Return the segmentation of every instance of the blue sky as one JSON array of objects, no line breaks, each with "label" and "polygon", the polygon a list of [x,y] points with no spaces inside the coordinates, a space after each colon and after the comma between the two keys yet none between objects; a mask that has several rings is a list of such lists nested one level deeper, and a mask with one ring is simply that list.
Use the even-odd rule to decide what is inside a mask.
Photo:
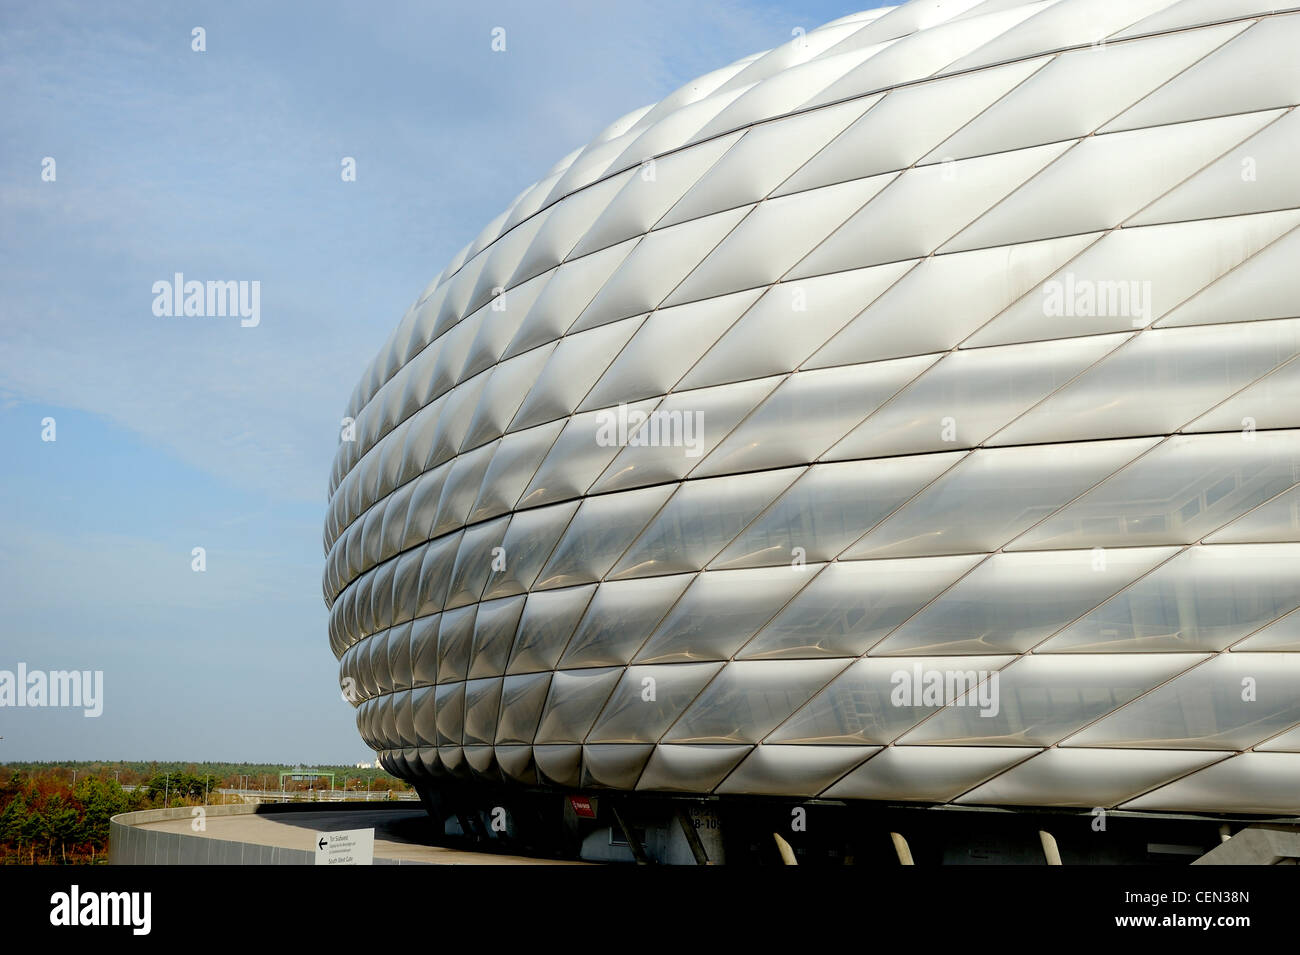
[{"label": "blue sky", "polygon": [[[458,250],[530,183],[613,120],[699,75],[873,3],[644,2],[488,3],[61,3],[56,1],[0,9],[0,497],[0,668],[104,670],[104,714],[89,720],[76,710],[0,708],[0,760],[104,758],[336,762],[370,758],[339,695],[321,595],[321,527],[339,417],[358,377],[410,303]],[[167,319],[152,314],[152,284],[179,271],[191,278],[261,281],[261,325],[242,329],[237,319]],[[340,161],[356,158],[357,182],[341,182]],[[491,52],[491,30],[506,28],[507,52]],[[207,571],[191,571],[191,550],[205,547]],[[206,30],[206,52],[191,50],[192,28]],[[57,441],[40,440],[45,417],[55,418]],[[41,181],[43,158],[55,159],[56,180]]]}]

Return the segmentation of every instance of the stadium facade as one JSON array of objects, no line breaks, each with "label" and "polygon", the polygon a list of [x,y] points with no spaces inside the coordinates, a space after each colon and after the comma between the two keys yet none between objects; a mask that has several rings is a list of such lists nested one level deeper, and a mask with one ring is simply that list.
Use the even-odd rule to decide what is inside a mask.
[{"label": "stadium facade", "polygon": [[492,834],[491,812],[506,805],[512,835],[564,820],[580,838],[586,808],[634,844],[687,803],[697,817],[771,833],[799,806],[871,814],[942,805],[946,845],[974,846],[999,808],[1096,835],[1106,813],[1135,834],[1125,849],[1070,849],[1079,858],[1148,859],[1158,827],[1300,815],[1300,111],[1300,15],[1246,0],[916,1],[846,17],[707,75],[617,121],[523,192],[421,293],[354,391],[333,470],[324,541],[331,644],[364,741],[452,827]]}]

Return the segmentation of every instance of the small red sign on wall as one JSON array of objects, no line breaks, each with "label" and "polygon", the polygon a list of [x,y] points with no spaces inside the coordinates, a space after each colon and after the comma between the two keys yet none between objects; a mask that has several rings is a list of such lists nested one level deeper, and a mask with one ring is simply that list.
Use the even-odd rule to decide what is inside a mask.
[{"label": "small red sign on wall", "polygon": [[569,797],[571,807],[576,815],[580,818],[585,818],[592,819],[596,818],[596,813],[589,798],[580,796]]}]

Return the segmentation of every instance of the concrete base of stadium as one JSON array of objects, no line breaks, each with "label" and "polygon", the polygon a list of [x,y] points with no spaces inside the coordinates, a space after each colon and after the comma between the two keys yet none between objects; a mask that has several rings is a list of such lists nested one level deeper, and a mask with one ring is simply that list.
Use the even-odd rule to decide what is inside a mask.
[{"label": "concrete base of stadium", "polygon": [[110,823],[110,863],[118,865],[311,865],[315,863],[314,843],[317,832],[375,828],[374,864],[483,864],[506,865],[552,864],[556,861],[515,854],[466,850],[433,845],[433,837],[440,835],[422,807],[408,803],[296,803],[189,807],[133,812],[114,816]]},{"label": "concrete base of stadium", "polygon": [[656,864],[807,865],[1156,865],[1178,866],[1204,859],[1204,863],[1285,864],[1300,827],[1298,820],[1056,808],[993,808],[800,800],[765,797],[704,797],[598,790],[566,792],[445,782],[435,785],[416,783],[423,802],[445,838],[460,844],[597,862]]}]

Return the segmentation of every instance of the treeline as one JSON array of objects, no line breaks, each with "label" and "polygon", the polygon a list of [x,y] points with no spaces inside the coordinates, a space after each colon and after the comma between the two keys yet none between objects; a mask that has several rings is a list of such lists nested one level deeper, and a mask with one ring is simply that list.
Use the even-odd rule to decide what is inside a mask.
[{"label": "treeline", "polygon": [[110,818],[115,814],[152,807],[152,802],[146,790],[127,792],[114,780],[86,774],[73,786],[60,776],[48,773],[31,774],[12,770],[0,778],[0,860],[7,864],[66,863],[97,863],[106,861]]},{"label": "treeline", "polygon": [[[0,864],[95,864],[107,862],[110,817],[119,813],[156,808],[189,806],[222,801],[216,794],[220,788],[235,789],[247,782],[252,788],[277,787],[280,772],[297,772],[298,768],[262,764],[84,762],[76,763],[0,763]],[[318,766],[310,768],[337,772],[336,788],[406,791],[410,786],[380,770]],[[288,790],[328,789],[328,780],[285,781]]]},{"label": "treeline", "polygon": [[[93,761],[23,762],[0,763],[0,772],[16,770],[34,775],[46,773],[65,778],[71,786],[77,778],[88,775],[114,779],[126,788],[150,785],[151,781],[173,774],[185,774],[202,779],[210,777],[214,780],[210,788],[234,788],[277,789],[281,772],[334,771],[336,788],[406,791],[411,787],[380,769],[364,769],[353,766],[317,764],[305,768],[280,764],[162,761]],[[286,780],[286,789],[293,790],[328,788],[328,779],[320,779],[313,782],[308,780]]]}]

